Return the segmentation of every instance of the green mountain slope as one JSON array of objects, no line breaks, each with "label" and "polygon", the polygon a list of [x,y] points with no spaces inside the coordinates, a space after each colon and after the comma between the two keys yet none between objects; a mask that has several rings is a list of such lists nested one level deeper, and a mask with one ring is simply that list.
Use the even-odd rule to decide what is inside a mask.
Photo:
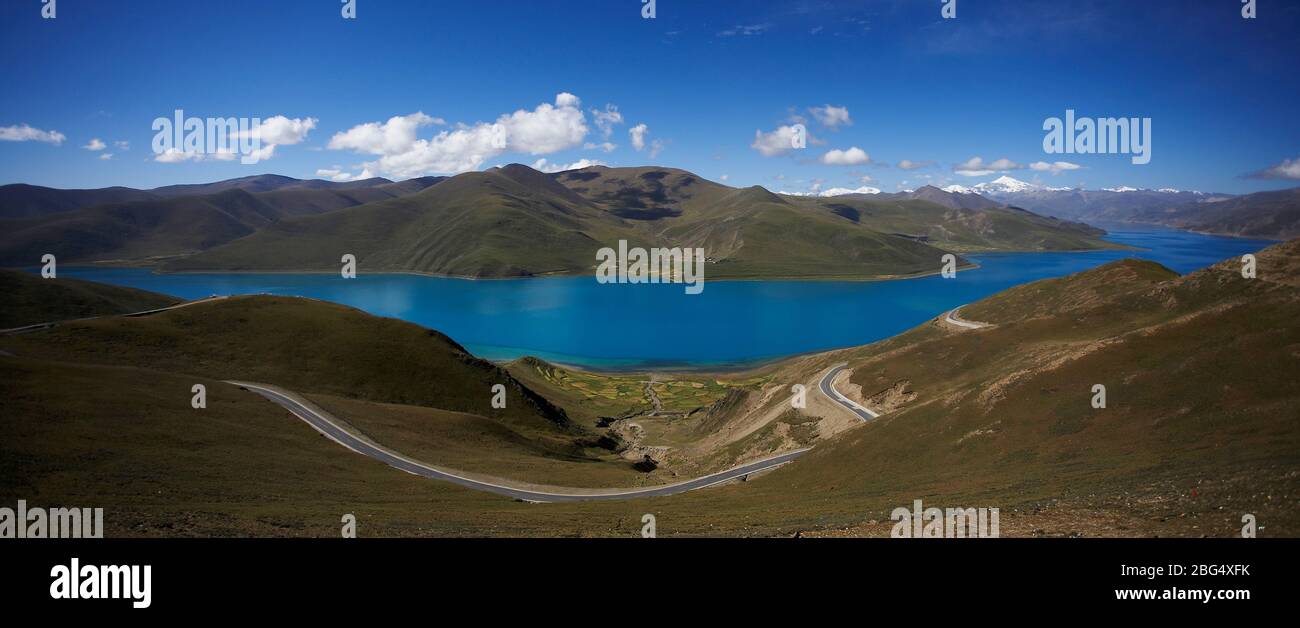
[{"label": "green mountain slope", "polygon": [[594,272],[597,251],[627,239],[633,246],[702,247],[710,259],[706,277],[868,277],[926,272],[938,269],[943,251],[915,241],[881,233],[830,214],[801,208],[760,188],[738,190],[704,181],[686,172],[651,168],[614,170],[597,168],[550,176],[519,165],[456,176],[422,192],[402,198],[281,222],[256,234],[202,254],[169,262],[165,270],[335,270],[343,253],[356,254],[363,271],[409,271],[472,277],[495,277]]},{"label": "green mountain slope", "polygon": [[[540,432],[577,433],[565,413],[519,383],[504,370],[471,355],[453,341],[438,332],[393,319],[373,317],[353,308],[307,299],[255,296],[224,299],[139,318],[97,320],[66,324],[40,333],[3,339],[3,345],[15,354],[71,362],[140,367],[221,379],[235,379],[276,384],[301,393],[318,393],[378,402],[415,405],[481,415]],[[491,408],[492,385],[507,386],[507,408]]]},{"label": "green mountain slope", "polygon": [[169,306],[180,302],[178,298],[146,291],[66,278],[46,279],[31,273],[4,269],[0,269],[0,330],[40,323],[89,317],[139,312]]},{"label": "green mountain slope", "polygon": [[356,254],[361,271],[411,271],[463,276],[514,276],[564,272],[582,272],[595,266],[595,250],[605,242],[632,234],[616,220],[605,218],[603,212],[536,171],[518,166],[460,175],[415,194],[391,200],[281,222],[261,232],[206,253],[169,263],[166,270],[337,270],[342,254]]},{"label": "green mountain slope", "polygon": [[[1181,277],[1151,262],[1125,260],[1071,276],[1018,287],[962,308],[961,317],[997,325],[980,331],[955,330],[933,322],[881,343],[827,357],[816,367],[846,361],[853,370],[847,388],[859,388],[866,404],[894,407],[874,423],[845,434],[778,473],[742,501],[781,503],[791,516],[821,511],[830,525],[854,525],[887,518],[888,509],[921,497],[937,506],[1019,507],[1055,504],[1088,510],[1140,530],[1146,517],[1199,517],[1204,533],[1229,536],[1239,529],[1241,512],[1266,512],[1279,529],[1300,530],[1295,511],[1268,495],[1295,495],[1300,453],[1300,240],[1259,252],[1260,278],[1242,279],[1238,259]],[[1107,407],[1093,408],[1093,385],[1106,386]],[[847,494],[837,487],[861,487]],[[1198,486],[1203,497],[1188,496]]]}]

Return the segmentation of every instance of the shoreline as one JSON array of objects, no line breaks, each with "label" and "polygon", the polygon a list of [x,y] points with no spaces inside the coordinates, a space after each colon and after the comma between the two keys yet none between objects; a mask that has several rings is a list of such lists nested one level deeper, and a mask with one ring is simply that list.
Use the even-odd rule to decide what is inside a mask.
[{"label": "shoreline", "polygon": [[[336,275],[339,271],[315,269],[293,270],[198,270],[164,271],[151,264],[115,263],[111,260],[62,264],[63,268],[124,269],[148,270],[152,274],[162,276],[208,275]],[[865,276],[857,275],[778,275],[759,277],[751,277],[723,275],[715,278],[704,277],[704,282],[777,281],[825,281],[858,282],[892,281],[922,278],[940,274],[942,270],[898,275],[894,274]],[[595,277],[595,273],[580,273],[556,272],[504,277],[487,277],[434,273],[425,271],[395,270],[358,271],[357,276],[405,275],[441,279],[451,279],[473,281],[511,281],[568,278]],[[1048,251],[988,251],[968,254],[973,255],[995,253],[1036,253]],[[977,270],[981,267],[977,262],[957,266],[957,271]],[[1049,252],[1078,252],[1101,251],[1109,249],[1085,249],[1079,250]],[[683,282],[643,282],[649,284],[670,285]],[[11,267],[25,271],[34,267]]]}]

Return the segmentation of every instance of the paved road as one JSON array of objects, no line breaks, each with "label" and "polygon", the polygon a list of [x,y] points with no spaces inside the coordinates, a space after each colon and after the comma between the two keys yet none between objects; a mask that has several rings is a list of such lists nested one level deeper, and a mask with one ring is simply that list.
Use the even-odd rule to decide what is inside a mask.
[{"label": "paved road", "polygon": [[357,438],[334,422],[333,418],[312,409],[290,396],[263,385],[234,381],[229,382],[262,396],[283,407],[330,439],[353,451],[380,461],[400,470],[427,478],[451,482],[468,488],[490,492],[530,502],[569,502],[624,499],[642,497],[673,495],[722,483],[786,464],[809,450],[804,449],[772,457],[684,482],[653,487],[630,489],[564,489],[564,493],[555,493],[510,486],[461,476],[457,471],[437,468],[405,457],[398,453]]},{"label": "paved road", "polygon": [[944,321],[950,324],[969,329],[978,329],[991,326],[989,324],[973,322],[963,320],[959,318],[958,313],[963,306],[960,306],[948,312],[945,316]]},{"label": "paved road", "polygon": [[819,381],[819,387],[824,395],[852,412],[861,420],[865,422],[877,418],[879,414],[849,399],[834,389],[833,382],[834,378],[845,369],[847,365],[841,365],[833,368]]},{"label": "paved road", "polygon": [[180,303],[172,306],[118,315],[107,315],[40,323],[14,328],[0,330],[0,335],[18,334],[50,328],[62,324],[87,321],[105,318],[120,317],[124,318],[141,317],[199,304],[224,299],[228,297],[215,295],[207,298]]}]

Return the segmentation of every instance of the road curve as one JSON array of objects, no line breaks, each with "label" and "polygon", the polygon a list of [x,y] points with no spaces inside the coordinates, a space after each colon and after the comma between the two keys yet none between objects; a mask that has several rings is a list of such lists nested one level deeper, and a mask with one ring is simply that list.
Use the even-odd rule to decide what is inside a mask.
[{"label": "road curve", "polygon": [[981,323],[963,320],[959,318],[958,313],[963,306],[959,306],[946,313],[943,320],[949,324],[968,329],[979,329],[992,326],[985,323]]},{"label": "road curve", "polygon": [[787,464],[810,449],[804,449],[790,452],[691,480],[660,486],[631,489],[612,489],[564,488],[562,493],[535,490],[458,475],[458,471],[434,467],[403,456],[396,452],[361,439],[341,427],[330,417],[308,407],[293,397],[264,385],[235,381],[227,381],[232,384],[253,392],[283,407],[330,439],[355,452],[385,463],[400,470],[427,478],[450,482],[464,487],[493,493],[531,502],[571,502],[627,499],[631,498],[672,495],[715,485]]},{"label": "road curve", "polygon": [[819,382],[819,387],[824,395],[852,412],[861,420],[865,422],[877,418],[879,414],[849,399],[834,389],[833,382],[834,378],[848,366],[840,365],[831,369]]}]

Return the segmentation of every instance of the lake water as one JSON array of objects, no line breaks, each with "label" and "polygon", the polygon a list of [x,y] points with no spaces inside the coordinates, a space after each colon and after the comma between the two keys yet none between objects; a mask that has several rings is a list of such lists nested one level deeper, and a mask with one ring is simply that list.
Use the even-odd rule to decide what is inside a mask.
[{"label": "lake water", "polygon": [[62,275],[155,291],[190,299],[206,296],[263,293],[312,297],[349,305],[377,315],[399,318],[444,332],[479,356],[498,361],[531,354],[557,362],[608,370],[663,368],[729,368],[789,355],[864,344],[900,333],[952,308],[1029,281],[1073,273],[1126,257],[1149,258],[1183,274],[1269,246],[1269,241],[1217,237],[1158,228],[1114,226],[1108,239],[1143,250],[1070,253],[1031,253],[968,255],[982,267],[948,279],[938,277],[872,282],[812,281],[708,281],[702,294],[686,296],[681,285],[601,285],[592,277],[472,281],[397,274],[362,274],[351,280],[328,274],[155,274],[143,269],[60,268]]}]

